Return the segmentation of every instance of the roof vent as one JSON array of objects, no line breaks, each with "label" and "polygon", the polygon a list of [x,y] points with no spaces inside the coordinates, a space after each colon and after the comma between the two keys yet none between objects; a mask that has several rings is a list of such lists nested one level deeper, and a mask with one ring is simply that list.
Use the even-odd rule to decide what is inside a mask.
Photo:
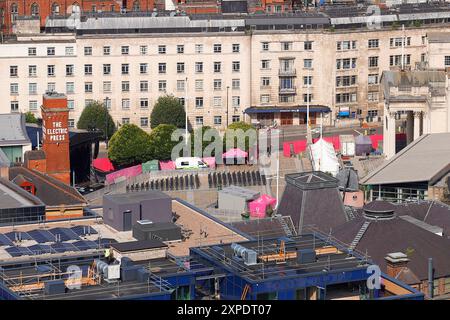
[{"label": "roof vent", "polygon": [[383,219],[391,219],[395,217],[395,206],[392,204],[386,201],[382,200],[376,200],[367,204],[363,207],[364,213],[365,218],[370,219],[380,220]]}]

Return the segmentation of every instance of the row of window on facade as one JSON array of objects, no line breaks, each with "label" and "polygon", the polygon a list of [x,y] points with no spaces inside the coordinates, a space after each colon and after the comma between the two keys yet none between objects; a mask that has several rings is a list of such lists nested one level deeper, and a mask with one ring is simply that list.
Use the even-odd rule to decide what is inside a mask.
[{"label": "row of window on facade", "polygon": [[[149,55],[149,49],[148,45],[139,45],[139,55]],[[120,55],[130,55],[130,46],[126,45],[120,46]],[[167,54],[168,50],[166,45],[157,45],[157,54]],[[94,52],[92,46],[85,46],[83,49],[85,56],[92,56]],[[112,54],[112,50],[111,46],[103,46],[102,53],[103,55],[108,56]],[[198,54],[204,53],[204,44],[195,44],[195,53]],[[213,44],[213,53],[223,53],[222,44]],[[240,53],[240,44],[231,44],[231,53]],[[71,56],[74,55],[74,47],[70,46],[65,47],[65,55]],[[37,47],[28,47],[28,56],[37,56]],[[47,47],[47,56],[56,56],[56,47]],[[181,54],[185,53],[185,45],[176,45],[176,53]]]},{"label": "row of window on facade", "polygon": [[[215,108],[222,108],[224,104],[224,99],[220,96],[213,96],[210,101],[210,105]],[[241,96],[231,96],[231,105],[236,112],[241,106]],[[150,103],[148,97],[143,97],[138,99],[138,107],[141,109],[148,109]],[[205,97],[194,97],[195,108],[200,109],[205,107]],[[121,101],[121,106],[120,104],[122,110],[130,110],[131,106],[131,98],[122,98]],[[38,105],[37,100],[29,100],[29,111],[34,112],[38,111]],[[11,107],[11,111],[15,112],[19,111],[19,101],[11,101],[10,105]],[[71,111],[75,109],[75,100],[71,99],[68,99],[68,107]],[[106,97],[103,101],[104,105],[109,109],[111,109],[111,99],[106,99]],[[86,106],[94,102],[94,99],[85,99],[85,106]],[[185,98],[180,96],[179,101],[183,107],[185,103]],[[48,87],[49,91],[55,88],[53,83]]]},{"label": "row of window on facade", "polygon": [[[338,51],[357,50],[357,40],[346,40],[344,41],[336,41],[336,50]],[[390,47],[401,47],[403,43],[405,46],[411,46],[411,37],[395,37],[389,39]],[[294,49],[294,43],[290,41],[282,41],[281,44],[281,51],[290,51]],[[368,39],[368,48],[379,48],[380,43],[379,39]],[[313,41],[303,41],[303,51],[309,51],[313,50]],[[270,42],[261,42],[261,51],[270,51]],[[422,38],[422,44],[425,44],[425,35]]]},{"label": "row of window on facade", "polygon": [[[71,64],[67,64],[65,67],[65,76],[75,76],[75,65]],[[149,67],[148,63],[139,63],[139,73],[144,75],[149,74]],[[92,64],[84,64],[84,75],[91,76],[94,74],[94,68]],[[28,77],[37,77],[37,65],[28,65]],[[112,64],[103,64],[102,69],[103,75],[112,75]],[[221,73],[223,69],[223,62],[213,62],[213,69],[214,73]],[[121,64],[121,75],[130,75],[130,64],[126,63]],[[10,77],[19,77],[19,66],[14,65],[10,67]],[[181,74],[185,73],[185,62],[178,62],[176,65],[176,73]],[[158,74],[167,74],[167,63],[158,63]],[[56,65],[47,65],[47,76],[56,76]],[[203,62],[195,62],[195,73],[204,73],[204,66]],[[240,72],[241,64],[240,66],[240,61],[232,61],[232,73]]]},{"label": "row of window on facade", "polygon": [[[143,80],[138,83],[138,92],[149,92],[150,85],[148,80]],[[113,93],[113,83],[110,81],[103,81],[102,86],[102,93]],[[28,95],[34,95],[39,93],[38,84],[34,82],[28,84]],[[213,91],[223,91],[223,83],[221,79],[214,79],[212,84],[213,86]],[[75,82],[65,82],[66,94],[75,94]],[[185,92],[186,84],[185,80],[176,80],[176,91],[181,92]],[[204,91],[204,79],[195,79],[195,91]],[[158,80],[158,92],[167,92],[167,80]],[[10,95],[19,95],[19,83],[10,83]],[[130,81],[121,81],[121,92],[131,92],[131,86]],[[93,93],[94,82],[84,82],[84,93]],[[232,91],[238,91],[240,88],[240,79],[232,79]],[[48,82],[46,91],[56,91],[56,82]]]},{"label": "row of window on facade", "polygon": [[[396,38],[390,38],[390,47],[398,47],[402,46],[402,41],[407,46],[411,46],[411,37],[398,37]],[[337,41],[337,50],[342,51],[356,49],[356,41]],[[293,42],[281,42],[281,51],[289,51],[293,49]],[[223,44],[217,43],[212,45],[212,53],[223,53]],[[368,39],[368,47],[372,49],[375,48],[379,48],[379,39]],[[157,45],[157,54],[168,54],[168,45]],[[149,50],[148,45],[139,45],[139,55],[145,55],[149,54]],[[310,52],[313,48],[313,41],[303,41],[303,49]],[[125,55],[130,55],[130,46],[126,45],[120,46],[120,54]],[[83,48],[85,56],[93,56],[93,46],[86,46]],[[200,54],[204,53],[204,44],[195,44],[195,53]],[[103,46],[102,51],[102,55],[111,55],[112,51],[111,46]],[[231,53],[240,53],[240,44],[231,44]],[[37,56],[37,47],[28,47],[28,56]],[[185,45],[179,44],[181,45],[176,45],[176,53],[181,54],[185,53]],[[56,53],[56,47],[47,47],[47,56],[54,56]],[[70,46],[65,47],[65,55],[74,55],[74,47]],[[261,47],[262,51],[269,51],[270,42],[262,42]],[[422,43],[425,43],[425,37],[422,37]]]},{"label": "row of window on facade", "polygon": [[[147,117],[140,117],[139,119],[139,123],[140,127],[145,128],[149,128],[149,118]],[[222,125],[223,117],[221,116],[213,116],[213,124],[217,126],[218,125]],[[200,126],[204,125],[204,117],[202,116],[196,116],[195,119],[195,125]],[[131,122],[129,117],[123,117],[121,120],[121,124],[130,124]],[[241,119],[240,115],[232,115],[232,119],[231,117],[232,122],[237,122],[241,121]],[[69,119],[68,120],[68,124],[69,128],[74,128],[75,126],[75,120],[71,118]]]},{"label": "row of window on facade", "polygon": [[[30,5],[30,12],[32,16],[38,16],[40,13],[40,7],[38,3],[35,2]],[[53,2],[51,6],[51,15],[60,15],[60,6],[58,2]],[[19,5],[16,3],[12,3],[10,7],[10,11],[12,15],[18,15],[19,11]],[[81,9],[80,5],[75,1],[71,6],[71,13],[80,13]],[[135,0],[132,5],[132,11],[140,11],[141,9],[140,2],[137,0]],[[98,8],[96,4],[91,4],[91,12],[97,12]],[[110,5],[110,11],[115,11],[116,7],[115,5]],[[105,11],[105,5],[101,3],[100,7],[101,11]]]}]

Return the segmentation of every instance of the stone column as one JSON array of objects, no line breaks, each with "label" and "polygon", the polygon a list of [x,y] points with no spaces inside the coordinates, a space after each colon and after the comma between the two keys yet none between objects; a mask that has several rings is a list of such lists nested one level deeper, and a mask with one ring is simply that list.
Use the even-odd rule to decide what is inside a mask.
[{"label": "stone column", "polygon": [[384,121],[385,120],[383,132],[383,145],[384,153],[388,159],[395,155],[396,151],[395,149],[396,143],[396,131],[395,118],[396,112],[386,112]]},{"label": "stone column", "polygon": [[429,118],[428,120],[429,114],[425,112],[423,112],[422,115],[422,126],[423,130],[422,134],[426,134],[430,133],[429,122]]},{"label": "stone column", "polygon": [[421,135],[420,131],[421,127],[421,122],[422,112],[414,112],[414,140],[415,140]]},{"label": "stone column", "polygon": [[413,111],[407,111],[406,130],[406,135],[407,145],[409,145],[414,139],[414,127],[413,129],[414,121],[414,116]]}]

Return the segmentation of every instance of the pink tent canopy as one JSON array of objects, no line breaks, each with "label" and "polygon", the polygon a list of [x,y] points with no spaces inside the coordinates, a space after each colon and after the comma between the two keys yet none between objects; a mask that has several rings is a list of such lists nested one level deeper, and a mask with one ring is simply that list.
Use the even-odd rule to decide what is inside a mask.
[{"label": "pink tent canopy", "polygon": [[216,165],[216,161],[215,157],[206,157],[202,159],[209,167],[209,168],[214,169],[215,169]]},{"label": "pink tent canopy", "polygon": [[175,170],[176,168],[175,162],[170,160],[168,161],[159,161],[161,171],[162,170]]},{"label": "pink tent canopy", "polygon": [[267,194],[263,194],[258,198],[257,199],[250,202],[249,203],[250,216],[254,217],[263,218],[265,217],[267,208],[269,206],[273,208],[277,202],[276,198],[271,197]]},{"label": "pink tent canopy", "polygon": [[98,159],[94,159],[92,164],[94,168],[101,171],[106,172],[114,171],[115,169],[113,165],[109,159],[107,158],[96,158]]},{"label": "pink tent canopy", "polygon": [[223,158],[246,158],[248,155],[248,153],[238,148],[234,148],[227,151],[228,152],[223,153]]}]

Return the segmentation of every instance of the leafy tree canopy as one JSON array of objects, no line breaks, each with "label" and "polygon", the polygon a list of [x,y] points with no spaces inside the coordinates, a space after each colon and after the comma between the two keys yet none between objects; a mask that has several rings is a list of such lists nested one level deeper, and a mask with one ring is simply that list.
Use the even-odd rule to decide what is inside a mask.
[{"label": "leafy tree canopy", "polygon": [[125,124],[116,132],[115,132],[110,141],[108,151],[108,156],[111,161],[117,165],[122,166],[130,166],[145,162],[151,159],[151,142],[149,134],[134,124]]},{"label": "leafy tree canopy", "polygon": [[173,125],[178,128],[185,128],[185,116],[186,116],[184,108],[181,104],[178,98],[169,95],[159,97],[152,111],[151,116],[150,122],[152,130],[161,124],[169,124]]}]

